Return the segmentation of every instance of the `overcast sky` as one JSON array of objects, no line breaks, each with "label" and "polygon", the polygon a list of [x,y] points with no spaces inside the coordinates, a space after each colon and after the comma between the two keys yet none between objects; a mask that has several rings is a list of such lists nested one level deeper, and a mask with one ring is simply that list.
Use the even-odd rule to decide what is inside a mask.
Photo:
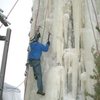
[{"label": "overcast sky", "polygon": [[[10,27],[12,31],[11,36],[11,38],[9,48],[7,64],[6,69],[5,82],[9,84],[14,86],[18,86],[21,82],[23,82],[25,77],[24,76],[25,69],[26,67],[25,65],[27,57],[27,53],[28,41],[29,37],[28,36],[30,29],[30,19],[32,14],[31,11],[32,4],[32,0],[19,0],[13,11],[11,13],[8,18],[8,21],[12,24],[8,27]],[[3,11],[4,9],[4,14],[7,15],[12,7],[16,1],[17,0],[0,0],[0,7]],[[3,41],[0,41],[0,63],[1,65],[3,51],[4,43]],[[6,35],[6,30],[7,28],[3,26],[2,27],[1,29],[0,27],[0,35]],[[23,85],[18,88],[22,90],[23,90],[23,87],[24,83]],[[1,22],[0,24],[1,26]],[[23,94],[23,91],[22,92]]]}]

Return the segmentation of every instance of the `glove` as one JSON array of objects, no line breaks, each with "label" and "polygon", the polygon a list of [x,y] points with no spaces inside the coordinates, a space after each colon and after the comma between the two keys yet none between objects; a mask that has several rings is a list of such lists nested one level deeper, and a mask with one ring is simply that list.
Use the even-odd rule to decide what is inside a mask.
[{"label": "glove", "polygon": [[96,26],[96,28],[100,33],[100,30],[98,26]]},{"label": "glove", "polygon": [[41,36],[39,32],[37,35],[37,38],[40,38]]},{"label": "glove", "polygon": [[47,44],[50,45],[50,41],[48,41]]}]

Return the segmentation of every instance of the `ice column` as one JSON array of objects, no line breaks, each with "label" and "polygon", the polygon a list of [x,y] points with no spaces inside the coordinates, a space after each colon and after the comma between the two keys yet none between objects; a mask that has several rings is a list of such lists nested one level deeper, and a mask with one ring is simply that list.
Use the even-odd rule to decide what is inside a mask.
[{"label": "ice column", "polygon": [[80,8],[81,2],[81,0],[72,0],[73,12],[73,18],[74,28],[75,42],[75,50],[76,48],[75,53],[76,53],[73,57],[74,61],[73,64],[74,62],[73,67],[72,73],[73,71],[72,75],[72,79],[73,77],[72,82],[72,88],[73,86],[72,91],[73,97],[76,99],[78,87],[77,86],[77,81],[78,73],[78,69],[79,63],[78,65],[79,61],[79,57],[78,59],[79,53],[79,41],[80,43],[79,39],[80,35],[81,23],[81,16],[80,11],[81,13],[81,6]]},{"label": "ice column", "polygon": [[67,96],[70,92],[75,100],[76,100],[77,92],[78,88],[77,90],[77,84],[78,78],[77,74],[78,70],[78,56],[76,54],[76,50],[74,49],[66,49],[64,52],[64,64],[66,75],[66,81],[67,79],[66,84],[66,88]]},{"label": "ice column", "polygon": [[52,50],[54,53],[57,59],[57,63],[58,63],[62,64],[62,60],[63,46],[63,0],[54,0],[53,3],[54,1],[54,5],[53,20],[53,25],[52,29],[53,33],[52,34],[53,39],[52,44],[52,49],[54,50]]},{"label": "ice column", "polygon": [[78,54],[79,52],[79,39],[80,35],[81,23],[81,16],[80,11],[81,13],[81,6],[80,8],[81,2],[80,0],[72,0],[73,12],[73,18],[74,28],[75,42],[75,48],[77,51]]},{"label": "ice column", "polygon": [[[94,63],[93,54],[91,52],[92,47],[94,46],[95,48],[96,41],[95,43],[94,34],[96,35],[94,31],[93,33],[92,25],[91,27],[91,22],[92,20],[93,27],[95,28],[96,24],[95,16],[94,13],[93,8],[91,2],[91,0],[85,0],[85,27],[83,37],[84,52],[84,58],[85,64],[87,75],[87,91],[92,94],[93,94],[93,86],[94,82],[91,78],[90,80],[90,75],[94,74],[93,73]],[[89,100],[92,100],[90,99],[92,98],[88,97]],[[89,12],[90,10],[90,14],[89,16]],[[91,20],[90,22],[90,17],[91,19]],[[95,31],[95,29],[94,30]]]},{"label": "ice column", "polygon": [[69,14],[67,13],[65,14],[64,15],[64,47],[67,47],[68,43],[67,45],[68,41],[68,30],[69,18]]}]

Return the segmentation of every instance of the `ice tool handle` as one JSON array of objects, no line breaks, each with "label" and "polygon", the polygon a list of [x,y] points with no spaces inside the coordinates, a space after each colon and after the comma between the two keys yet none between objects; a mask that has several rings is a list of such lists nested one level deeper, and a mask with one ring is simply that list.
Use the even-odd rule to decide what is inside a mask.
[{"label": "ice tool handle", "polygon": [[48,37],[48,41],[49,41],[51,33],[49,31]]}]

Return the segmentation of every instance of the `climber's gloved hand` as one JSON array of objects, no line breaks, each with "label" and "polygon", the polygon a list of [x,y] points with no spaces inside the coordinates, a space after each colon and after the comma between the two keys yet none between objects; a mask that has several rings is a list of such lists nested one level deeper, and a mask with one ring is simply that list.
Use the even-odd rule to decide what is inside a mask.
[{"label": "climber's gloved hand", "polygon": [[48,41],[47,44],[50,45],[50,41]]},{"label": "climber's gloved hand", "polygon": [[100,32],[100,28],[97,26],[96,25],[96,29]]}]

